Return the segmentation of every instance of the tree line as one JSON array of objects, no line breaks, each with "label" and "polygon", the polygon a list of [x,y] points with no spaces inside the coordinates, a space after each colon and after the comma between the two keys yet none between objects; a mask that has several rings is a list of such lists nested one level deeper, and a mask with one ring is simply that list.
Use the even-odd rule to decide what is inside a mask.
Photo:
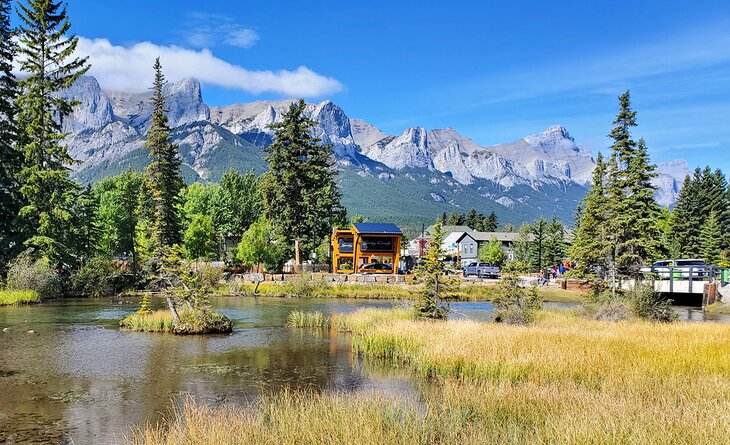
[{"label": "tree line", "polygon": [[452,212],[451,214],[443,213],[436,221],[444,226],[456,226],[465,225],[476,231],[489,232],[493,232],[497,231],[498,225],[498,220],[497,215],[493,211],[487,216],[473,208],[466,213]]},{"label": "tree line", "polygon": [[631,106],[629,91],[619,96],[619,109],[610,136],[613,140],[608,157],[598,154],[591,187],[581,205],[576,220],[575,238],[569,253],[576,262],[576,272],[581,275],[602,278],[639,277],[641,267],[661,259],[687,257],[704,259],[711,264],[727,264],[727,253],[730,246],[730,186],[720,170],[698,169],[686,178],[673,210],[661,207],[654,198],[656,188],[651,182],[657,175],[655,165],[650,162],[645,140],[635,141],[630,130],[637,126],[636,113]]}]

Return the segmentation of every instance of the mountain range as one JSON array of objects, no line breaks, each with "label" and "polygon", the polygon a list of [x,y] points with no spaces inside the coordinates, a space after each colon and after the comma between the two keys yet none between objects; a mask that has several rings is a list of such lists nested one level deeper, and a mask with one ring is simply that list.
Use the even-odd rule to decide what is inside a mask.
[{"label": "mountain range", "polygon": [[[363,120],[349,118],[339,106],[329,100],[307,106],[306,113],[317,123],[313,131],[322,141],[333,145],[344,203],[350,214],[360,213],[372,220],[389,221],[412,226],[431,221],[442,212],[464,212],[471,208],[484,212],[495,211],[502,223],[515,223],[553,214],[567,222],[572,222],[576,207],[585,194],[595,162],[590,151],[578,145],[565,128],[558,125],[514,142],[485,147],[451,129],[408,128],[398,135],[385,133]],[[200,83],[193,78],[165,85],[164,91],[173,140],[178,145],[186,181],[217,181],[228,168],[259,173],[266,171],[265,149],[273,139],[269,124],[279,121],[293,100],[262,101],[209,108],[203,101]],[[62,122],[71,156],[80,161],[73,175],[82,182],[91,183],[128,169],[142,170],[149,162],[144,142],[152,111],[149,93],[129,93],[104,91],[94,77],[84,76],[61,95],[78,101],[75,111]],[[686,161],[674,161],[658,165],[657,198],[662,205],[671,205],[688,170]]]}]

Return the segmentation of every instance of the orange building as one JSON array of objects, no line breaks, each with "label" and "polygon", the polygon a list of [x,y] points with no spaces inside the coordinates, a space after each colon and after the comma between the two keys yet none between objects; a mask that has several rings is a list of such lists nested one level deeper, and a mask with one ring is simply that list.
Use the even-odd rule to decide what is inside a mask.
[{"label": "orange building", "polygon": [[349,229],[336,229],[333,233],[331,238],[333,254],[333,270],[337,273],[352,273],[359,272],[388,274],[397,273],[402,236],[402,232],[396,225],[387,223],[356,223]]}]

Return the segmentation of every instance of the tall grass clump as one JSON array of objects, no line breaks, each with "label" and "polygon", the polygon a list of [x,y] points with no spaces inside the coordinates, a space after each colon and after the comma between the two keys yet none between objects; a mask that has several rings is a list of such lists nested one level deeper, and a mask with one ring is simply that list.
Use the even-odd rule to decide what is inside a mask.
[{"label": "tall grass clump", "polygon": [[287,325],[292,327],[309,328],[315,328],[330,327],[330,318],[326,316],[320,311],[309,312],[296,310],[289,313]]},{"label": "tall grass clump", "polygon": [[507,272],[505,273],[500,281],[498,295],[493,299],[493,304],[497,310],[495,316],[495,321],[511,324],[528,324],[533,322],[537,313],[542,308],[542,303],[536,286],[531,286],[527,288],[521,285],[520,278]]},{"label": "tall grass clump", "polygon": [[125,330],[140,332],[173,332],[174,326],[174,322],[172,314],[167,310],[158,310],[154,311],[142,311],[133,313],[121,320],[120,325]]},{"label": "tall grass clump", "polygon": [[32,290],[0,290],[0,306],[31,304],[40,303],[41,299],[38,293]]}]

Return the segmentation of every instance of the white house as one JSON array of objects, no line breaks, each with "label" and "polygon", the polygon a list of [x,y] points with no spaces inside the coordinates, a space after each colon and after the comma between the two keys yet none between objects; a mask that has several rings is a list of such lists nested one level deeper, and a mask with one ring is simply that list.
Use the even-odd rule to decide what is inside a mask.
[{"label": "white house", "polygon": [[513,244],[519,237],[519,233],[513,232],[466,232],[457,240],[462,262],[469,260],[474,260],[478,259],[478,249],[483,244],[495,240],[502,242],[502,247],[510,261],[514,259]]}]

